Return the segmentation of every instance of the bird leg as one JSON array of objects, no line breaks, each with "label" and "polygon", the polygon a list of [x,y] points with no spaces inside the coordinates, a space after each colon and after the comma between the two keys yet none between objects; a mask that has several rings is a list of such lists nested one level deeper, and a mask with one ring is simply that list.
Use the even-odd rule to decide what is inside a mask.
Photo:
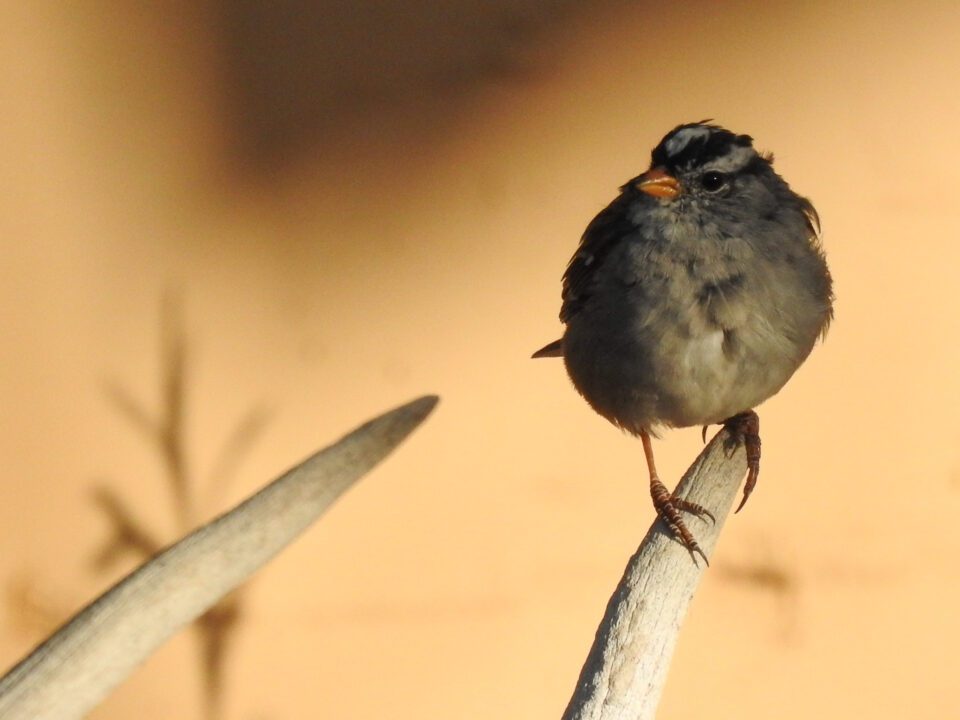
[{"label": "bird leg", "polygon": [[658,476],[653,455],[651,439],[649,433],[641,431],[640,435],[643,445],[650,477],[650,491],[654,506],[660,518],[664,521],[674,538],[681,542],[692,556],[698,553],[709,567],[709,562],[705,554],[686,525],[680,513],[684,511],[701,518],[707,517],[715,523],[714,515],[700,505],[679,497],[670,493]]},{"label": "bird leg", "polygon": [[741,444],[745,447],[747,460],[748,471],[741,502],[735,512],[740,512],[757,483],[759,472],[759,465],[761,454],[761,441],[759,433],[759,418],[755,411],[750,410],[736,415],[726,420],[723,424],[730,434],[727,443],[728,454],[732,454]]}]

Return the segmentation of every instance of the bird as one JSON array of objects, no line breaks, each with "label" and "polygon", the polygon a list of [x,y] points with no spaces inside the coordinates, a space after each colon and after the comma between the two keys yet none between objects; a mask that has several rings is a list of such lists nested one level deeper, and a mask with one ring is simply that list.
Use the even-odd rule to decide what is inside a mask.
[{"label": "bird", "polygon": [[820,238],[820,219],[811,201],[795,193],[773,167],[773,155],[755,150],[752,136],[732,132],[707,120],[675,126],[653,149],[649,168],[620,187],[618,196],[588,224],[563,276],[560,318],[565,327],[562,338],[538,350],[532,357],[561,357],[575,389],[599,415],[643,442],[654,508],[671,533],[692,555],[710,563],[686,524],[682,512],[716,521],[705,508],[671,493],[658,476],[651,441],[662,429],[702,426],[704,439],[709,425],[722,424],[729,428],[732,447],[745,446],[748,469],[739,512],[758,483],[761,445],[756,407],[779,391],[825,335],[833,317],[833,283]]}]

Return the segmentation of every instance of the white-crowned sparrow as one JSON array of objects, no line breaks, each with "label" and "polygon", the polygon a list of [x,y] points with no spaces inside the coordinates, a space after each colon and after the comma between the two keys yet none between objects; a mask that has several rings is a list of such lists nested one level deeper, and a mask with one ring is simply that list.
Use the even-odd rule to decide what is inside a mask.
[{"label": "white-crowned sparrow", "polygon": [[760,456],[759,421],[752,409],[780,390],[826,331],[832,317],[832,282],[818,238],[819,220],[811,202],[793,192],[772,167],[772,156],[756,153],[750,136],[738,135],[705,121],[676,127],[653,149],[650,169],[621,187],[619,196],[589,224],[563,278],[561,319],[566,326],[563,338],[538,351],[533,357],[562,356],[573,385],[596,411],[617,426],[643,439],[654,506],[674,534],[690,551],[706,558],[679,512],[709,515],[703,508],[670,494],[657,476],[650,437],[659,426],[682,427],[725,423],[746,447],[749,469],[740,510],[756,484]]}]

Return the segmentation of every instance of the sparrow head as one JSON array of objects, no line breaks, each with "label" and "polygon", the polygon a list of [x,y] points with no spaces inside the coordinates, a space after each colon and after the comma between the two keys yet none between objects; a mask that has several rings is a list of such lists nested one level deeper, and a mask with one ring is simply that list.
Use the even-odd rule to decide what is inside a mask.
[{"label": "sparrow head", "polygon": [[652,151],[650,169],[621,188],[626,192],[656,198],[664,208],[676,217],[704,220],[720,215],[743,222],[781,212],[796,213],[805,219],[807,237],[818,235],[819,221],[812,205],[805,199],[791,191],[786,182],[773,170],[773,154],[758,153],[754,148],[751,136],[733,133],[720,126],[701,121],[678,126],[669,132]]},{"label": "sparrow head", "polygon": [[733,191],[738,174],[769,170],[772,158],[757,154],[749,135],[737,135],[719,126],[703,121],[678,126],[667,134],[652,151],[650,170],[627,184],[648,195],[667,201],[682,197],[721,198]]}]

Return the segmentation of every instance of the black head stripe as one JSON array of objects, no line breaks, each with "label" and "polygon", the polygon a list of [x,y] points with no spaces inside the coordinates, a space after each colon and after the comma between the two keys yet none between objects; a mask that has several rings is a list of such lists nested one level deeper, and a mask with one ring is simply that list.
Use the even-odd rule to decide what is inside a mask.
[{"label": "black head stripe", "polygon": [[733,147],[752,147],[752,138],[747,135],[737,135],[719,126],[700,123],[693,123],[678,126],[664,137],[652,153],[652,165],[673,168],[700,166],[727,155]]}]

